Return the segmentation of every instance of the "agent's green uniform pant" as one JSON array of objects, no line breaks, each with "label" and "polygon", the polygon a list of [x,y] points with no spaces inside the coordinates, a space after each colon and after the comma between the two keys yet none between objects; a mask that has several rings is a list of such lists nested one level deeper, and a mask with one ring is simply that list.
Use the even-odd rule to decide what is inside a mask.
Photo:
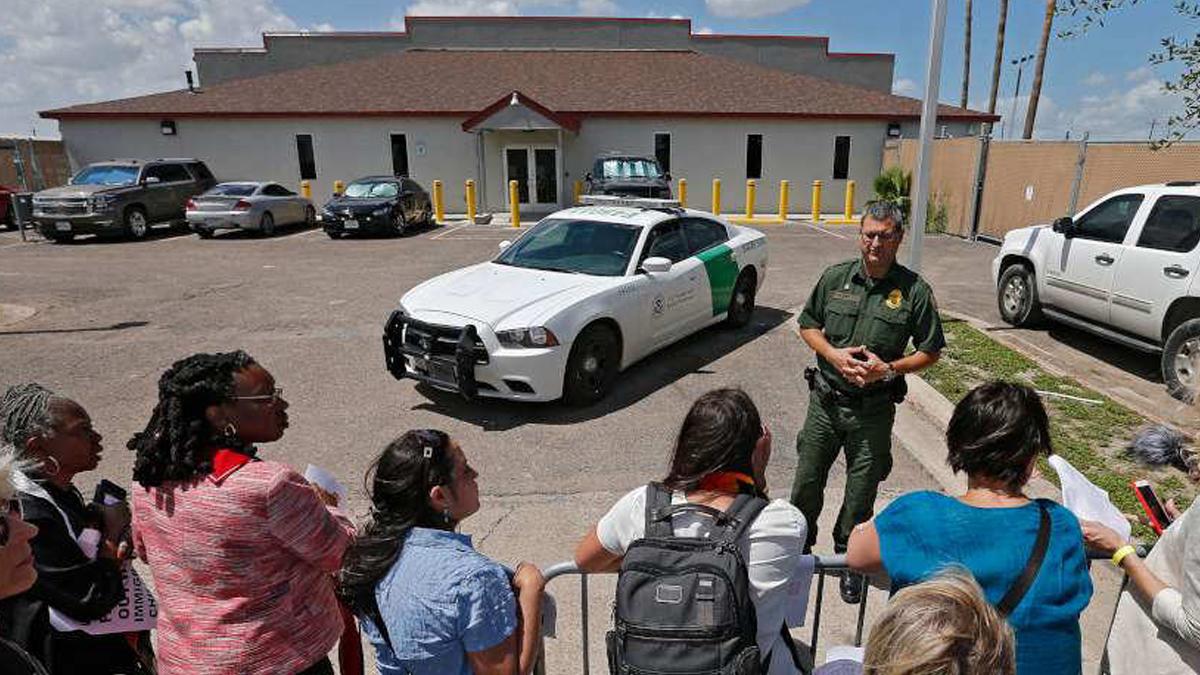
[{"label": "agent's green uniform pant", "polygon": [[803,514],[808,525],[806,551],[811,549],[816,540],[818,531],[817,523],[824,503],[824,494],[829,472],[840,450],[845,448],[847,476],[844,499],[833,530],[834,550],[838,553],[844,552],[853,526],[872,518],[878,486],[889,474],[892,467],[891,438],[896,406],[886,399],[851,407],[823,401],[814,391],[810,398],[805,426],[797,438],[798,461],[790,500]]}]

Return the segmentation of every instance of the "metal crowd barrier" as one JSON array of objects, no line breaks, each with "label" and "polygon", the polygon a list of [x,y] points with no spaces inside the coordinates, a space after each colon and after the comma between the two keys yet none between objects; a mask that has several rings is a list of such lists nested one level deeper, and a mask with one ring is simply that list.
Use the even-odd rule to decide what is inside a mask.
[{"label": "metal crowd barrier", "polygon": [[[582,571],[572,562],[562,562],[547,567],[543,572],[548,586],[554,579],[565,576],[578,575],[580,579],[580,584],[582,671],[583,675],[590,675],[589,632],[589,607],[588,578],[591,574]],[[815,658],[818,641],[824,595],[825,580],[830,573],[847,569],[844,555],[814,555],[814,574],[817,588],[811,629],[810,654]],[[854,646],[861,646],[870,584],[866,583],[858,608]]]}]

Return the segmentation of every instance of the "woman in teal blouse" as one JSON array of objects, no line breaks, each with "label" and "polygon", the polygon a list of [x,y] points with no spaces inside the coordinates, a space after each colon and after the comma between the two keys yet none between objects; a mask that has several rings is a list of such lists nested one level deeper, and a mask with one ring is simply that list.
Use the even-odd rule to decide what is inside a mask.
[{"label": "woman in teal blouse", "polygon": [[915,492],[896,499],[872,521],[859,526],[851,536],[847,557],[849,566],[865,573],[886,573],[894,590],[925,580],[949,564],[962,565],[974,575],[991,603],[998,605],[1024,571],[1035,546],[1043,507],[1049,516],[1050,532],[1045,554],[1031,585],[1007,618],[1016,635],[1017,674],[1051,673],[1069,675],[1081,672],[1081,640],[1078,617],[1090,600],[1092,589],[1079,523],[1073,514],[1051,500],[1032,500],[1023,493],[1039,455],[1052,453],[1048,416],[1037,394],[1027,386],[993,381],[971,390],[956,407],[947,431],[948,463],[955,472],[964,471],[968,477],[967,493],[954,497],[932,492]]}]

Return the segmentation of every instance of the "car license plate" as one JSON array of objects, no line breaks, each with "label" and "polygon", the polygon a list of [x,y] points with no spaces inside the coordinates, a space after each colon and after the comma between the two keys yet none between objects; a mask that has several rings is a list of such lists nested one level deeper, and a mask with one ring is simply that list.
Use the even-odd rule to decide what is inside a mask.
[{"label": "car license plate", "polygon": [[67,221],[57,221],[55,224],[56,231],[60,231],[69,232],[72,228],[71,223]]},{"label": "car license plate", "polygon": [[414,357],[414,366],[417,371],[431,378],[441,382],[450,383],[455,383],[454,367],[447,363],[437,360]]},{"label": "car license plate", "polygon": [[345,229],[358,229],[359,225],[358,221],[354,219],[345,220],[343,225]]}]

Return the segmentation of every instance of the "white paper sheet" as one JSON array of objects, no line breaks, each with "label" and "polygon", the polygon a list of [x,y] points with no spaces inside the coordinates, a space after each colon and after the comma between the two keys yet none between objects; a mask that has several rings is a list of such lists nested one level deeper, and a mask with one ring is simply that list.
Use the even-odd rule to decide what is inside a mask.
[{"label": "white paper sheet", "polygon": [[815,568],[815,558],[809,554],[800,557],[796,572],[793,576],[788,588],[787,610],[785,616],[786,625],[791,628],[804,626],[812,579]]},{"label": "white paper sheet", "polygon": [[312,464],[308,464],[304,473],[304,477],[307,481],[336,496],[338,500],[337,506],[344,509],[347,505],[347,495],[345,489],[332,474],[320,467]]},{"label": "white paper sheet", "polygon": [[838,645],[829,647],[827,652],[826,663],[829,663],[841,660],[863,663],[865,649],[862,647],[857,647],[845,645]]},{"label": "white paper sheet", "polygon": [[1100,522],[1116,531],[1124,539],[1128,539],[1131,532],[1131,525],[1116,506],[1112,504],[1107,492],[1092,483],[1068,462],[1058,455],[1051,455],[1048,461],[1057,472],[1062,486],[1063,505],[1080,519]]},{"label": "white paper sheet", "polygon": [[122,568],[122,578],[124,589],[124,598],[103,618],[88,622],[79,622],[51,607],[49,613],[50,622],[54,629],[66,632],[80,630],[91,635],[99,635],[152,630],[156,628],[157,606],[155,599],[130,564],[126,563]]}]

